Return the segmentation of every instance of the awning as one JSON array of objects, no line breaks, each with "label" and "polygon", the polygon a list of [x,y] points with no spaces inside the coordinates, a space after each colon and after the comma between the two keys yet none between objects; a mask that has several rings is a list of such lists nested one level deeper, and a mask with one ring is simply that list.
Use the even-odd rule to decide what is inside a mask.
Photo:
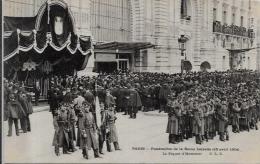
[{"label": "awning", "polygon": [[94,49],[101,49],[114,50],[118,49],[119,50],[138,50],[150,48],[154,47],[154,45],[149,42],[110,42],[106,43],[96,43],[98,44],[94,45]]},{"label": "awning", "polygon": [[57,51],[61,51],[66,48],[72,54],[84,55],[85,56],[90,53],[93,49],[91,38],[90,36],[79,36],[75,33],[75,29],[74,27],[75,23],[71,13],[68,8],[67,4],[62,1],[47,1],[39,10],[37,15],[34,17],[4,17],[4,61],[8,60],[20,52],[20,51],[25,52],[32,50],[34,50],[41,55],[49,45],[55,50]]},{"label": "awning", "polygon": [[246,49],[227,49],[229,52],[234,53],[240,53],[249,51],[253,49],[257,49],[255,48],[248,48]]}]

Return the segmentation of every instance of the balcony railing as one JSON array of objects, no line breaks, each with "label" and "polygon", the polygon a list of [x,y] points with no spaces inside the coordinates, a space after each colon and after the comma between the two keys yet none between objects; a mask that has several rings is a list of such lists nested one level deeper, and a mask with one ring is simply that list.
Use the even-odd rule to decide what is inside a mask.
[{"label": "balcony railing", "polygon": [[216,32],[226,34],[240,36],[252,38],[256,37],[255,36],[253,29],[248,29],[248,30],[244,27],[242,27],[234,25],[228,25],[226,24],[222,25],[220,21],[214,21],[213,24],[213,32]]}]

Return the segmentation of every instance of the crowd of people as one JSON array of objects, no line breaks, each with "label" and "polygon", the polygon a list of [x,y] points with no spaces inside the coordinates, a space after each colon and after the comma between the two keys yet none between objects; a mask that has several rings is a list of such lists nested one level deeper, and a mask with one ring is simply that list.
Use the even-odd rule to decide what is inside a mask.
[{"label": "crowd of people", "polygon": [[[246,70],[237,70],[239,71],[215,72],[194,72],[183,74],[149,73],[150,72],[126,72],[102,73],[95,77],[86,77],[66,76],[65,78],[54,76],[50,81],[50,89],[48,92],[48,101],[53,117],[53,121],[55,132],[53,142],[56,155],[60,155],[60,148],[62,148],[64,154],[75,152],[77,145],[82,150],[83,158],[89,159],[88,150],[93,149],[94,153],[94,157],[99,157],[103,152],[103,146],[106,142],[107,151],[111,153],[112,149],[111,145],[113,142],[115,150],[120,150],[118,140],[118,136],[115,124],[116,116],[116,112],[123,112],[124,115],[129,115],[129,118],[136,119],[138,111],[148,112],[153,110],[168,113],[168,121],[166,133],[169,133],[169,143],[175,144],[194,137],[197,144],[201,144],[205,141],[212,139],[218,135],[221,141],[229,140],[228,125],[232,125],[232,131],[235,133],[245,130],[258,129],[257,123],[260,118],[260,96],[259,75],[257,72]],[[17,119],[20,119],[22,129],[26,132],[30,130],[30,125],[29,116],[32,112],[31,101],[31,97],[23,88],[6,81],[5,84],[5,97],[9,98],[6,102],[6,114],[9,125],[9,137],[11,134],[13,121],[15,123],[16,131],[19,136]],[[100,103],[97,107],[97,96]]]},{"label": "crowd of people", "polygon": [[[97,79],[98,85],[103,89],[110,89],[112,94],[116,99],[116,111],[125,111],[125,114],[130,113],[130,119],[133,110],[135,114],[139,110],[146,112],[152,110],[157,110],[168,113],[168,123],[166,132],[169,133],[169,143],[175,144],[195,136],[195,140],[197,144],[202,144],[203,141],[207,141],[214,138],[218,134],[221,141],[229,140],[228,125],[232,124],[232,131],[237,134],[242,130],[258,129],[257,123],[260,118],[260,102],[259,73],[247,70],[237,70],[239,71],[215,72],[193,72],[185,74],[173,74],[141,72],[129,72],[123,73],[117,72],[110,74],[101,74]],[[137,93],[131,95],[131,91]]]},{"label": "crowd of people", "polygon": [[101,101],[99,106],[100,110],[97,111],[95,98],[96,90],[96,78],[84,77],[79,78],[67,76],[67,78],[55,77],[49,82],[51,83],[48,95],[48,102],[50,106],[50,110],[53,115],[53,121],[55,132],[53,142],[55,153],[58,157],[60,154],[60,148],[62,148],[64,154],[69,154],[78,150],[74,147],[78,146],[82,150],[82,154],[85,159],[89,159],[89,155],[88,150],[93,149],[95,159],[101,157],[100,154],[103,154],[103,146],[105,142],[108,153],[112,151],[112,142],[114,146],[114,150],[121,150],[119,146],[117,131],[115,124],[116,118],[115,105],[114,98],[107,89],[106,94],[106,102]]}]

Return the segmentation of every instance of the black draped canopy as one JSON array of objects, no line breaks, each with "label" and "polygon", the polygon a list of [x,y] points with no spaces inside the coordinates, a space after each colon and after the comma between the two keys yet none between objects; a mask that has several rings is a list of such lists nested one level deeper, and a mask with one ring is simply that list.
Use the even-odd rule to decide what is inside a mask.
[{"label": "black draped canopy", "polygon": [[[42,5],[35,17],[4,17],[4,56],[3,58],[8,64],[13,62],[7,62],[10,59],[14,58],[18,54],[23,55],[22,60],[30,59],[37,63],[45,61],[54,62],[54,60],[62,59],[68,62],[73,64],[77,70],[84,69],[87,63],[86,61],[91,54],[92,46],[91,38],[88,36],[78,36],[75,31],[74,26],[75,23],[67,4],[60,0],[47,2]],[[21,56],[19,60],[21,62]]]}]

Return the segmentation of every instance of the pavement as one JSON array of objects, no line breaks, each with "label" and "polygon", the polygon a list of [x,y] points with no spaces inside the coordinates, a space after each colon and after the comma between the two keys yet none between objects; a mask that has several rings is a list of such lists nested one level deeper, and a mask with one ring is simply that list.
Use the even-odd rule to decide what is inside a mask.
[{"label": "pavement", "polygon": [[[259,154],[260,150],[260,131],[252,130],[249,132],[242,132],[238,134],[230,132],[230,141],[220,142],[217,137],[213,140],[211,140],[200,145],[195,144],[195,138],[190,139],[178,144],[168,144],[168,134],[165,133],[167,124],[167,117],[164,117],[165,113],[159,113],[162,115],[157,115],[158,111],[146,112],[139,112],[136,119],[129,119],[129,116],[123,115],[121,113],[117,113],[118,118],[116,122],[117,129],[119,136],[119,143],[122,150],[120,151],[107,152],[104,144],[104,155],[100,158],[94,158],[93,151],[89,151],[90,159],[87,160],[82,157],[81,150],[78,150],[72,154],[68,155],[61,154],[61,156],[55,156],[52,144],[54,131],[52,121],[52,116],[49,111],[43,110],[44,111],[34,113],[30,116],[31,122],[32,132],[26,133],[22,133],[18,136],[6,137],[8,127],[7,122],[4,122],[3,128],[4,138],[3,152],[4,162],[13,163],[19,162],[20,163],[108,163],[180,163],[184,163],[188,162],[195,163],[218,163],[222,162],[229,163],[253,163],[260,162],[260,158]],[[39,109],[46,109],[42,107]]]},{"label": "pavement", "polygon": [[33,111],[34,113],[38,112],[47,111],[49,110],[49,104],[48,106],[47,102],[41,102],[41,104],[40,102],[38,106],[33,105]]}]

